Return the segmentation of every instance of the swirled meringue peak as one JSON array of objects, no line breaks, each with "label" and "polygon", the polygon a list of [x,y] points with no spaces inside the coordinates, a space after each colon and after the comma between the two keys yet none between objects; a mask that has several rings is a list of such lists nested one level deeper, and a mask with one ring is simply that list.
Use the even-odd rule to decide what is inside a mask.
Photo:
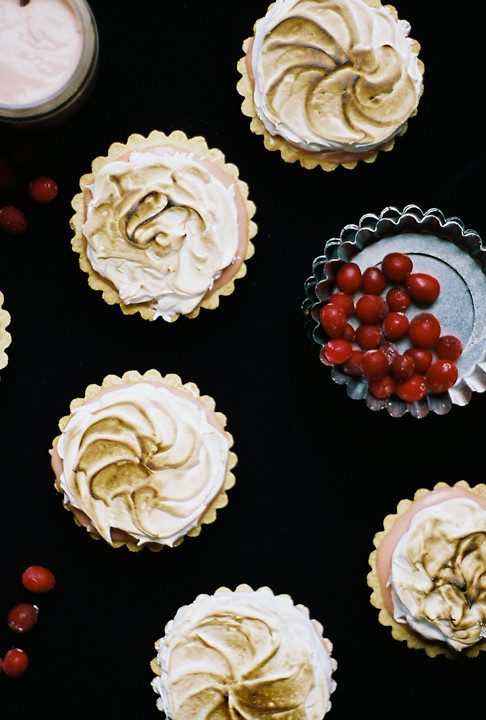
[{"label": "swirled meringue peak", "polygon": [[404,623],[427,639],[445,642],[457,652],[471,646],[486,637],[486,511],[474,500],[462,497],[455,497],[422,509],[415,514],[408,530],[399,540],[393,553],[390,579],[395,621]]},{"label": "swirled meringue peak", "polygon": [[160,696],[156,705],[172,720],[237,720],[321,720],[330,707],[330,695],[336,685],[331,676],[336,664],[330,654],[333,646],[321,636],[322,627],[310,619],[306,607],[294,605],[291,598],[285,595],[275,596],[268,587],[254,591],[248,586],[240,586],[234,592],[222,587],[213,596],[201,595],[190,605],[179,609],[174,620],[167,624],[165,637],[157,642],[158,654],[153,666],[158,675],[151,685]]},{"label": "swirled meringue peak", "polygon": [[204,407],[199,400],[183,391],[147,382],[138,382],[109,388],[74,409],[55,448],[62,461],[62,473],[59,480],[59,488],[64,494],[67,506],[84,514],[96,532],[111,544],[113,530],[122,531],[137,545],[151,544],[172,546],[198,524],[224,486],[230,441],[215,416]]},{"label": "swirled meringue peak", "polygon": [[238,223],[238,186],[232,181],[226,184],[210,170],[210,164],[193,153],[167,147],[156,151],[130,152],[127,157],[106,163],[95,176],[82,233],[87,243],[87,257],[93,269],[115,286],[122,302],[128,305],[146,303],[154,310],[154,318],[162,317],[169,322],[179,314],[187,314],[194,310],[226,268],[235,263],[235,272],[245,255],[247,234],[242,248]]},{"label": "swirled meringue peak", "polygon": [[361,153],[377,148],[395,136],[417,107],[422,90],[422,75],[417,56],[416,45],[408,36],[410,25],[405,21],[397,21],[389,7],[378,7],[361,0],[277,0],[269,9],[266,16],[257,22],[251,59],[256,113],[270,134],[280,136],[296,148],[313,153],[321,153],[341,151]]}]

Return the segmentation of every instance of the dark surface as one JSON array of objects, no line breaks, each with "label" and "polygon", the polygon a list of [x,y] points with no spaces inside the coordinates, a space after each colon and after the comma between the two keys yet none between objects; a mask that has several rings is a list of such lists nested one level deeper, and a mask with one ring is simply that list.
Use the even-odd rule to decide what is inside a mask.
[{"label": "dark surface", "polygon": [[[331,718],[372,717],[469,717],[481,706],[486,654],[472,660],[432,659],[393,640],[389,630],[379,625],[366,580],[373,536],[400,499],[441,480],[481,482],[477,469],[482,453],[486,397],[476,393],[467,407],[453,407],[449,415],[394,419],[348,398],[315,356],[303,330],[303,284],[326,241],[368,212],[378,212],[388,205],[438,207],[448,216],[456,215],[484,237],[484,121],[479,109],[482,38],[475,2],[465,0],[449,14],[446,6],[405,0],[397,8],[412,24],[412,36],[420,41],[427,74],[419,112],[393,151],[353,170],[307,171],[264,149],[262,139],[250,133],[248,119],[241,114],[236,63],[255,20],[266,12],[266,1],[237,3],[91,0],[100,33],[101,55],[99,80],[87,107],[61,128],[31,139],[36,154],[23,172],[24,182],[38,174],[52,175],[60,184],[59,196],[50,206],[36,206],[25,198],[25,189],[0,196],[0,204],[17,201],[29,214],[30,228],[22,238],[1,237],[0,287],[12,319],[9,364],[1,373],[0,617],[15,603],[33,598],[20,584],[21,571],[32,563],[47,565],[58,577],[52,594],[38,598],[39,622],[29,634],[19,638],[0,622],[0,656],[15,644],[29,651],[30,668],[17,683],[0,676],[0,713],[22,720],[44,715],[53,718],[88,717],[92,720],[159,717],[150,683],[153,645],[179,606],[222,585],[267,585],[308,606],[333,642],[339,665]],[[70,247],[70,201],[93,158],[133,133],[178,129],[204,138],[238,166],[257,208],[256,254],[248,264],[248,274],[216,311],[202,311],[198,319],[150,323],[104,304],[100,293],[91,290]],[[195,381],[227,416],[239,461],[228,505],[197,539],[186,539],[178,549],[133,554],[95,541],[74,524],[54,489],[48,450],[71,400],[108,374],[153,367]],[[13,147],[10,134],[0,128],[1,151]]]}]

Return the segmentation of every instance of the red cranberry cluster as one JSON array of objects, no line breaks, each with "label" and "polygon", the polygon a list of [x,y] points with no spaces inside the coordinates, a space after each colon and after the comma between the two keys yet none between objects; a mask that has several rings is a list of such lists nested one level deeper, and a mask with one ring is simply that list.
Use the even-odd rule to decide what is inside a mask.
[{"label": "red cranberry cluster", "polygon": [[[31,603],[23,602],[13,607],[8,614],[7,620],[9,628],[16,633],[22,634],[32,629],[36,623],[39,610],[37,606]],[[55,577],[47,568],[40,566],[30,566],[22,573],[22,584],[28,590],[35,593],[45,593],[51,591],[55,585]],[[28,666],[28,656],[24,650],[15,647],[10,649],[0,661],[0,669],[7,677],[18,678],[25,672]]]},{"label": "red cranberry cluster", "polygon": [[[28,226],[28,220],[24,211],[16,205],[12,204],[7,204],[3,206],[0,203],[0,230],[16,235],[24,233]],[[39,176],[30,181],[28,185],[27,192],[28,196],[37,203],[50,203],[57,195],[58,191],[58,187],[55,181],[51,178],[47,176]],[[18,183],[18,171],[15,165],[7,159],[0,156],[0,191],[8,191],[14,188]]]},{"label": "red cranberry cluster", "polygon": [[[321,350],[321,359],[328,364],[339,364],[348,375],[368,379],[370,393],[381,400],[394,394],[406,402],[420,401],[428,392],[441,394],[454,385],[458,376],[456,361],[462,353],[462,343],[454,335],[442,335],[439,320],[430,312],[417,313],[410,321],[405,312],[413,301],[422,305],[431,305],[440,294],[440,283],[433,276],[422,273],[412,273],[413,265],[411,258],[403,253],[393,252],[384,257],[381,267],[371,266],[362,273],[357,263],[349,262],[339,267],[335,280],[336,291],[320,311],[320,322],[329,339]],[[411,345],[403,354],[394,343],[408,336]],[[356,328],[348,320],[354,315],[359,322]],[[382,295],[389,284],[393,284],[384,297]],[[359,290],[361,294],[355,302],[355,295]]]}]

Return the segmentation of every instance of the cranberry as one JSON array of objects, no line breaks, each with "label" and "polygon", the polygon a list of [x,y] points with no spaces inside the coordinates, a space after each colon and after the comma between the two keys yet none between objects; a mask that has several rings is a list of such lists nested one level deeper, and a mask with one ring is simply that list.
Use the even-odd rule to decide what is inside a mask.
[{"label": "cranberry", "polygon": [[386,287],[387,283],[386,279],[382,271],[377,267],[368,267],[364,272],[362,276],[362,287],[365,293],[379,295],[383,292]]},{"label": "cranberry", "polygon": [[38,613],[38,609],[36,606],[29,603],[20,603],[12,608],[8,614],[7,622],[10,629],[18,633],[23,633],[32,629],[37,621]]},{"label": "cranberry", "polygon": [[398,382],[396,386],[396,394],[403,400],[407,402],[414,402],[423,398],[427,392],[427,383],[424,376],[418,373],[414,373],[408,380],[402,382]]},{"label": "cranberry", "polygon": [[372,395],[380,399],[385,399],[391,395],[394,392],[396,383],[392,376],[386,373],[381,379],[372,381],[369,382],[369,390]]},{"label": "cranberry", "polygon": [[355,338],[356,342],[362,350],[371,350],[379,347],[383,339],[383,334],[379,326],[371,324],[362,324],[356,329]]},{"label": "cranberry", "polygon": [[415,364],[412,356],[404,354],[399,354],[394,357],[391,368],[393,377],[397,380],[402,382],[408,380],[414,372],[415,368]]},{"label": "cranberry", "polygon": [[26,652],[18,648],[11,648],[5,655],[3,661],[3,670],[5,675],[12,678],[17,678],[24,674],[28,666],[28,657]]},{"label": "cranberry", "polygon": [[46,176],[42,176],[36,178],[29,183],[29,196],[37,202],[44,203],[51,202],[57,196],[58,190],[57,183],[51,178]]},{"label": "cranberry", "polygon": [[430,275],[422,273],[416,273],[408,276],[405,281],[405,286],[407,291],[412,299],[420,303],[431,304],[436,300],[440,293],[440,285],[437,279]]},{"label": "cranberry", "polygon": [[392,311],[401,312],[405,311],[410,305],[411,301],[410,297],[404,288],[391,288],[386,295],[386,301],[390,310]]},{"label": "cranberry", "polygon": [[343,309],[337,305],[331,304],[325,304],[320,311],[320,321],[327,335],[331,338],[336,338],[341,336],[344,332],[347,323],[347,319]]},{"label": "cranberry", "polygon": [[55,585],[55,578],[52,572],[45,567],[33,565],[27,568],[22,575],[22,583],[27,590],[38,593],[45,593],[51,591]]},{"label": "cranberry", "polygon": [[461,341],[456,337],[452,335],[444,335],[439,338],[436,345],[435,350],[439,358],[454,361],[458,359],[461,356],[463,349]]},{"label": "cranberry", "polygon": [[388,364],[388,360],[384,352],[380,349],[373,349],[375,350],[370,350],[364,353],[362,364],[363,368],[363,375],[369,380],[379,380],[387,373],[389,365]]},{"label": "cranberry", "polygon": [[397,312],[390,312],[385,318],[383,322],[383,333],[386,338],[390,340],[397,340],[401,338],[406,334],[409,327],[409,320],[405,314]]},{"label": "cranberry", "polygon": [[342,308],[348,318],[351,316],[354,310],[354,301],[353,296],[347,293],[339,292],[332,295],[329,301],[329,303],[336,305]]},{"label": "cranberry", "polygon": [[456,383],[458,376],[458,369],[454,362],[443,359],[439,359],[431,364],[427,372],[426,377],[431,392],[438,393],[444,392],[450,388]]},{"label": "cranberry", "polygon": [[350,262],[342,265],[339,269],[336,275],[335,282],[336,286],[342,291],[346,293],[353,293],[357,291],[361,284],[361,270],[357,264]]},{"label": "cranberry", "polygon": [[17,206],[9,205],[0,209],[0,228],[12,234],[22,234],[27,229],[28,223],[25,215]]},{"label": "cranberry", "polygon": [[397,252],[393,252],[385,256],[382,262],[382,269],[385,276],[389,281],[396,282],[402,282],[411,273],[413,266],[413,262],[407,255]]},{"label": "cranberry", "polygon": [[355,314],[360,321],[364,323],[376,323],[383,320],[387,313],[387,308],[385,300],[377,295],[365,294],[357,300],[355,308]]},{"label": "cranberry", "polygon": [[362,361],[364,356],[363,352],[358,350],[354,350],[351,355],[349,359],[343,364],[343,369],[348,375],[355,376],[361,376],[363,373]]},{"label": "cranberry", "polygon": [[327,361],[332,364],[338,364],[345,363],[351,356],[353,350],[351,343],[342,339],[333,339],[326,343],[323,349],[324,351],[324,355]]},{"label": "cranberry", "polygon": [[411,320],[409,327],[409,336],[412,343],[418,347],[427,348],[433,348],[436,344],[440,336],[441,328],[439,321],[432,313],[420,313]]},{"label": "cranberry", "polygon": [[349,323],[347,323],[345,327],[345,329],[341,338],[351,343],[353,343],[355,339],[355,330],[353,326]]},{"label": "cranberry", "polygon": [[419,373],[425,374],[429,367],[431,363],[433,358],[432,353],[428,350],[424,348],[416,347],[411,347],[405,351],[405,355],[410,356],[413,358],[415,366],[415,370]]}]

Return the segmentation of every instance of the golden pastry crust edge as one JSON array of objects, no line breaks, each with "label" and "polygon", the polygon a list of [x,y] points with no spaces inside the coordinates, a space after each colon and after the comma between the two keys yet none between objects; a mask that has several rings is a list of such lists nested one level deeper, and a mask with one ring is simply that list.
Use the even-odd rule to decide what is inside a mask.
[{"label": "golden pastry crust edge", "polygon": [[3,369],[8,363],[8,357],[5,351],[10,345],[12,339],[10,334],[6,329],[9,325],[11,320],[11,316],[3,307],[4,296],[2,292],[0,292],[0,369]]}]

